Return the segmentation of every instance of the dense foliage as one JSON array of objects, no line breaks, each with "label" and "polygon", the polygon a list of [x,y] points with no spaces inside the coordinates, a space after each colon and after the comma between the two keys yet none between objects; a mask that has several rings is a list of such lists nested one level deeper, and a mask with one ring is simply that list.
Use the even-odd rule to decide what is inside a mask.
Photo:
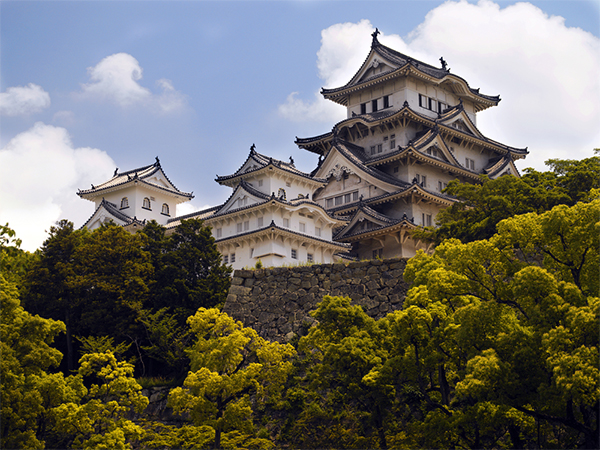
[{"label": "dense foliage", "polygon": [[[598,325],[600,318],[600,206],[597,157],[582,161],[550,161],[552,172],[530,172],[521,179],[505,177],[476,186],[450,186],[472,203],[447,212],[436,240],[446,233],[454,238],[441,241],[432,256],[421,252],[408,262],[404,275],[412,285],[401,309],[375,321],[348,298],[325,296],[312,315],[317,320],[306,335],[289,344],[271,343],[218,310],[228,291],[230,269],[222,264],[209,230],[198,221],[186,221],[171,236],[153,222],[135,236],[112,224],[91,232],[75,229],[68,221],[59,222],[40,251],[32,254],[20,250],[19,241],[7,225],[0,228],[0,340],[1,448],[410,448],[599,448],[600,366]],[[135,375],[168,375],[180,383],[169,392],[169,405],[185,422],[179,427],[137,418],[148,404]]]},{"label": "dense foliage", "polygon": [[527,169],[522,177],[505,176],[492,180],[483,176],[480,184],[463,184],[454,179],[443,192],[456,197],[461,201],[440,212],[436,217],[436,228],[429,227],[415,233],[419,238],[437,244],[441,243],[444,239],[455,238],[465,242],[491,238],[496,232],[496,227],[502,220],[518,215],[532,212],[541,213],[561,204],[572,206],[579,201],[589,200],[590,190],[600,188],[600,155],[581,160],[562,160],[554,159],[545,161],[552,171],[540,172],[533,169]]},{"label": "dense foliage", "polygon": [[129,344],[127,356],[134,363],[139,374],[173,372],[184,374],[187,361],[183,349],[190,339],[185,320],[200,307],[211,307],[223,302],[228,290],[230,268],[222,263],[209,229],[199,220],[183,221],[181,226],[168,237],[163,228],[153,222],[147,225],[143,231],[133,234],[114,224],[105,225],[94,231],[74,230],[72,223],[64,220],[50,229],[50,236],[43,245],[36,260],[31,263],[25,276],[22,289],[24,306],[32,313],[64,322],[66,326],[64,342],[59,347],[66,355],[66,370],[74,370],[78,345],[76,338],[101,337],[113,337],[116,344]]}]

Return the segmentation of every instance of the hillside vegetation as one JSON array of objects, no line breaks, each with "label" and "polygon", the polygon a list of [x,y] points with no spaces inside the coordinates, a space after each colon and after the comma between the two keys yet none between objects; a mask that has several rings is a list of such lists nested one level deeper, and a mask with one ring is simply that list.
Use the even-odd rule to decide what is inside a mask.
[{"label": "hillside vegetation", "polygon": [[[522,178],[504,177],[474,186],[450,183],[447,192],[465,201],[439,214],[439,228],[422,230],[419,236],[437,244],[434,255],[420,253],[409,261],[403,277],[412,284],[402,308],[376,321],[348,298],[325,296],[312,315],[317,320],[306,335],[285,344],[267,341],[220,310],[229,289],[230,269],[223,265],[210,232],[200,221],[187,221],[170,237],[153,222],[135,236],[112,224],[91,232],[75,229],[67,220],[56,224],[42,248],[33,254],[20,250],[18,239],[8,225],[0,227],[1,448],[348,448],[598,448],[600,381],[599,335],[600,311],[600,157],[577,161],[551,160],[549,172],[528,171]],[[139,382],[150,377],[170,382],[169,406],[182,417],[183,427],[135,419],[149,403]]]}]

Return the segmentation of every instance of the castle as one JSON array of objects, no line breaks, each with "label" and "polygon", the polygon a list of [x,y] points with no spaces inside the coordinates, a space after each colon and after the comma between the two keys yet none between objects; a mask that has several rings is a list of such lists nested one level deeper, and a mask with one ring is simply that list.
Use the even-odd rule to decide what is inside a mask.
[{"label": "castle", "polygon": [[347,107],[347,118],[333,126],[331,131],[318,136],[296,139],[297,147],[320,155],[318,165],[312,173],[304,173],[295,168],[293,161],[283,162],[258,153],[253,145],[246,160],[234,174],[216,177],[219,184],[232,188],[232,194],[224,204],[181,217],[171,217],[174,206],[193,197],[191,193],[181,192],[170,182],[157,159],[154,164],[122,173],[116,172],[110,181],[77,193],[83,198],[95,201],[96,211],[84,226],[92,229],[109,219],[133,231],[152,218],[170,230],[185,218],[201,218],[210,227],[224,261],[235,269],[253,266],[260,260],[266,267],[302,262],[331,263],[340,255],[356,259],[411,257],[420,249],[429,250],[428,245],[413,237],[411,231],[418,227],[435,225],[435,214],[457,200],[441,192],[453,178],[466,183],[478,183],[483,175],[494,178],[506,175],[519,175],[514,162],[528,155],[527,149],[513,148],[487,138],[477,128],[477,113],[498,104],[501,98],[482,94],[460,77],[451,73],[444,59],[440,58],[441,68],[414,59],[380,44],[377,30],[373,33],[370,52],[354,76],[344,86],[321,90],[323,97]]}]

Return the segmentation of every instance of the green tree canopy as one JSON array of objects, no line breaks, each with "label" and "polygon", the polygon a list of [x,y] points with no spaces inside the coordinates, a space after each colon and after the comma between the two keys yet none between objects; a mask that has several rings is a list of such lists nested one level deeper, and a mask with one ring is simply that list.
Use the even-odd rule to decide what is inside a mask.
[{"label": "green tree canopy", "polygon": [[257,437],[253,422],[251,394],[255,403],[274,401],[281,395],[281,391],[292,365],[289,360],[295,353],[292,346],[264,340],[253,329],[244,327],[226,314],[214,309],[200,308],[195,315],[189,318],[188,322],[197,340],[190,351],[191,370],[182,387],[172,390],[169,397],[169,403],[176,412],[190,412],[192,421],[202,434],[207,426],[214,429],[214,448],[220,448],[224,445],[229,446],[233,442],[253,448],[266,448],[273,447],[269,440]]}]

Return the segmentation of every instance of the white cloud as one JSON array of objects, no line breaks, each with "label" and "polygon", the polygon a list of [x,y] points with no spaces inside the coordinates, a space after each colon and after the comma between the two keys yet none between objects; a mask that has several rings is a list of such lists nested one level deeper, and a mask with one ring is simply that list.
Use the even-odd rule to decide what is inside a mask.
[{"label": "white cloud", "polygon": [[76,194],[78,188],[87,188],[90,182],[99,183],[111,177],[116,164],[104,151],[90,148],[74,148],[66,129],[38,122],[30,129],[14,137],[0,152],[0,222],[9,224],[23,241],[23,248],[32,251],[39,247],[47,237],[46,231],[58,220],[65,218],[74,222],[76,226],[81,226],[94,211],[93,203],[80,199]]},{"label": "white cloud", "polygon": [[6,92],[0,94],[0,114],[10,116],[27,115],[40,112],[44,109],[49,107],[51,102],[50,95],[39,86],[30,82],[27,86],[23,87],[20,86],[7,88]]},{"label": "white cloud", "polygon": [[184,108],[186,104],[185,97],[179,92],[175,90],[170,80],[162,79],[158,80],[157,84],[163,91],[159,94],[153,94],[149,89],[142,86],[139,82],[142,78],[143,69],[134,57],[126,53],[118,53],[106,57],[95,66],[88,68],[90,82],[82,85],[81,97],[86,98],[110,101],[122,107],[130,107],[136,105],[149,106],[160,113],[169,113],[178,111]]},{"label": "white cloud", "polygon": [[[430,11],[423,22],[404,41],[400,36],[380,34],[379,42],[428,63],[438,65],[439,57],[443,55],[453,73],[464,78],[474,88],[480,87],[483,94],[502,96],[499,106],[478,114],[478,127],[490,138],[515,147],[529,147],[530,154],[520,167],[532,166],[545,171],[544,160],[555,157],[579,159],[591,156],[593,147],[600,147],[600,40],[589,33],[577,28],[567,28],[562,17],[550,16],[529,3],[519,3],[502,9],[492,1],[483,0],[476,4],[449,1]],[[323,30],[321,46],[317,55],[319,74],[328,89],[346,84],[356,72],[368,53],[374,28],[369,21],[364,20],[356,24],[349,23],[337,24]],[[320,121],[333,123],[345,117],[344,108],[334,114],[317,114],[311,110],[324,111],[322,95],[313,101],[305,101],[292,93],[278,111],[285,117],[295,121]]]}]

